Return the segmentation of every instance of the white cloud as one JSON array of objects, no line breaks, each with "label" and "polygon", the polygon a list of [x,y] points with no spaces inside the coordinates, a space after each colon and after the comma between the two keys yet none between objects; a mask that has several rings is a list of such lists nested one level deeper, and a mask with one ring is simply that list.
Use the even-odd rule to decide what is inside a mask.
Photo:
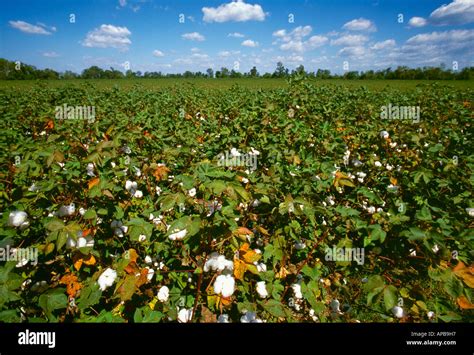
[{"label": "white cloud", "polygon": [[119,0],[119,4],[121,7],[125,7],[127,4],[127,0]]},{"label": "white cloud", "polygon": [[[9,21],[10,26],[21,31],[22,32],[30,34],[50,35],[51,33],[44,28],[40,26],[37,26],[23,21],[17,20],[19,21]],[[55,27],[54,30],[52,31],[55,31]]]},{"label": "white cloud", "polygon": [[53,51],[49,52],[43,52],[42,54],[44,57],[53,58],[59,57],[59,54]]},{"label": "white cloud", "polygon": [[349,30],[352,31],[365,31],[372,32],[376,31],[376,27],[374,23],[371,21],[367,19],[361,17],[361,18],[353,20],[344,24],[343,29]]},{"label": "white cloud", "polygon": [[422,27],[426,25],[427,24],[427,20],[421,17],[412,17],[409,21],[409,26],[412,27]]},{"label": "white cloud", "polygon": [[376,50],[381,50],[394,47],[396,44],[395,40],[391,39],[390,39],[388,40],[387,40],[375,43],[371,48],[371,49]]},{"label": "white cloud", "polygon": [[345,47],[341,49],[338,53],[341,56],[353,58],[362,57],[366,52],[365,48],[361,46],[353,46],[349,47]]},{"label": "white cloud", "polygon": [[245,40],[240,44],[243,46],[254,48],[259,46],[259,43],[255,41],[248,39],[246,40]]},{"label": "white cloud", "polygon": [[191,48],[191,52],[194,53],[200,52],[202,50],[198,49],[200,48],[195,47]]},{"label": "white cloud", "polygon": [[109,47],[127,50],[129,45],[132,43],[129,37],[131,33],[126,27],[122,27],[111,25],[106,25],[104,24],[99,27],[101,28],[96,28],[88,33],[86,37],[82,43],[82,45],[86,47],[107,48]]},{"label": "white cloud", "polygon": [[273,31],[273,36],[278,37],[285,37],[286,35],[286,30],[284,29],[280,29],[282,30],[278,30],[274,32]]},{"label": "white cloud", "polygon": [[366,42],[368,39],[366,36],[362,35],[344,35],[335,40],[331,40],[331,45],[350,46],[359,46]]},{"label": "white cloud", "polygon": [[240,51],[220,51],[218,54],[219,57],[224,58],[231,57],[229,56],[235,55],[239,55],[240,53]]},{"label": "white cloud", "polygon": [[157,57],[163,57],[164,55],[164,53],[162,51],[158,50],[154,50],[153,53],[154,56]]},{"label": "white cloud", "polygon": [[253,20],[258,21],[264,21],[266,15],[263,10],[261,6],[257,4],[253,5],[245,3],[243,0],[237,0],[229,3],[220,5],[216,8],[208,7],[203,7],[202,10],[204,15],[202,19],[206,22],[216,22],[221,23],[230,21],[241,22]]},{"label": "white cloud", "polygon": [[196,41],[204,41],[205,39],[205,37],[199,33],[197,32],[193,32],[191,33],[186,33],[182,35],[182,38],[187,40]]},{"label": "white cloud", "polygon": [[473,46],[474,44],[472,41],[474,41],[474,30],[450,30],[452,31],[435,32],[437,31],[431,33],[419,34],[408,39],[406,43],[409,44],[431,44],[454,43],[463,43],[467,45]]},{"label": "white cloud", "polygon": [[228,37],[241,38],[245,37],[246,36],[242,34],[237,32],[233,32],[235,33],[230,33],[229,32]]},{"label": "white cloud", "polygon": [[437,25],[458,25],[470,23],[474,22],[474,0],[455,0],[450,3],[442,5],[430,14],[430,23]]},{"label": "white cloud", "polygon": [[294,29],[289,33],[284,29],[278,30],[273,32],[273,36],[277,38],[274,44],[280,43],[280,49],[285,51],[302,52],[309,50],[314,49],[323,45],[327,43],[328,39],[327,37],[319,35],[314,35],[307,40],[303,39],[308,36],[312,32],[312,27],[308,25],[309,26],[299,26]]}]

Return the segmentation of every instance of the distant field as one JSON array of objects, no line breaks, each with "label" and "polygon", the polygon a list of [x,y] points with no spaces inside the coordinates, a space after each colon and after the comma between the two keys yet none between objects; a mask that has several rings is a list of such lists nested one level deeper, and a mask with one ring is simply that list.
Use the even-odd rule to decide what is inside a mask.
[{"label": "distant field", "polygon": [[[92,80],[78,79],[80,80],[56,80],[42,81],[32,80],[0,81],[0,88],[30,88],[36,85],[46,85],[53,88],[71,85],[82,85],[89,82],[99,88],[110,88],[116,86],[123,88],[128,88],[138,85],[147,88],[159,89],[176,85],[180,86],[182,85],[186,86],[193,85],[200,88],[229,88],[236,84],[247,88],[262,89],[269,89],[286,87],[288,82],[284,79],[183,79],[164,78],[160,79],[126,79],[110,80],[106,79]],[[420,85],[437,83],[441,86],[448,86],[458,89],[474,88],[474,81],[441,81],[419,80],[353,80],[332,79],[328,80],[313,80],[313,82],[323,85],[340,85],[350,87],[358,87],[365,86],[371,90],[382,90],[387,87],[394,88],[405,91],[413,89]]]}]

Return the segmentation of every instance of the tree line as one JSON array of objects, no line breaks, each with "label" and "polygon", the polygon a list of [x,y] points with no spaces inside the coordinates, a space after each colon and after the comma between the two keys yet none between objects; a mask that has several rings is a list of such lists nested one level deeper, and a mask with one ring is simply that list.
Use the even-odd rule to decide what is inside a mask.
[{"label": "tree line", "polygon": [[383,70],[353,71],[347,71],[342,74],[333,74],[327,69],[318,69],[314,72],[308,71],[301,65],[291,71],[284,66],[282,62],[278,62],[275,70],[271,73],[260,74],[255,66],[248,72],[241,72],[223,67],[219,70],[208,69],[204,72],[197,72],[187,71],[180,73],[145,72],[128,70],[125,73],[112,67],[105,70],[97,66],[92,66],[83,70],[80,74],[70,71],[60,72],[50,69],[38,69],[34,66],[22,63],[10,61],[0,58],[0,80],[73,79],[113,79],[136,78],[254,78],[287,78],[297,74],[303,74],[316,79],[348,79],[353,80],[362,79],[415,80],[467,80],[474,79],[474,67],[466,67],[461,70],[455,70],[447,69],[443,64],[439,67],[410,68],[406,66],[399,66],[395,69],[389,68]]}]

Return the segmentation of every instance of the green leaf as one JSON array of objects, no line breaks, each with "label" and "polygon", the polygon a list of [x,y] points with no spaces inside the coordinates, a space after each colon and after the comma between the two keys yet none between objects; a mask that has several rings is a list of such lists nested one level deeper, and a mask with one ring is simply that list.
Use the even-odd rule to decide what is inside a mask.
[{"label": "green leaf", "polygon": [[383,292],[384,296],[384,300],[386,311],[390,311],[397,303],[397,291],[396,287],[390,285],[386,287],[385,287]]},{"label": "green leaf", "polygon": [[48,291],[44,293],[39,297],[38,302],[39,305],[43,310],[50,321],[57,321],[57,318],[52,314],[56,310],[66,308],[68,303],[68,299],[65,293],[65,288],[57,288]]}]

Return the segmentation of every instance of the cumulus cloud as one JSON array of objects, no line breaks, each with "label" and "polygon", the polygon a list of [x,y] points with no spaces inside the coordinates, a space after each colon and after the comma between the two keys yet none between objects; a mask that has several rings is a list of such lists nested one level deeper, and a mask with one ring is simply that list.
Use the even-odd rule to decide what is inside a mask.
[{"label": "cumulus cloud", "polygon": [[409,44],[436,44],[459,43],[463,43],[466,45],[473,46],[474,36],[474,30],[450,30],[452,31],[433,32],[429,33],[419,34],[408,39],[406,43]]},{"label": "cumulus cloud", "polygon": [[363,44],[368,41],[368,38],[364,35],[344,35],[334,40],[331,40],[331,45],[344,46],[359,46]]},{"label": "cumulus cloud", "polygon": [[218,56],[222,58],[226,58],[231,56],[240,54],[240,51],[220,51],[218,54]]},{"label": "cumulus cloud", "polygon": [[426,25],[427,24],[427,20],[421,17],[412,17],[409,21],[409,26],[412,27],[422,27]]},{"label": "cumulus cloud", "polygon": [[259,46],[259,43],[255,41],[248,39],[246,40],[245,40],[240,44],[243,46],[254,48]]},{"label": "cumulus cloud", "polygon": [[164,53],[162,51],[158,50],[154,50],[153,53],[154,56],[157,57],[163,57],[164,55]]},{"label": "cumulus cloud", "polygon": [[202,8],[204,22],[216,22],[220,23],[232,21],[235,22],[242,22],[254,20],[255,21],[264,21],[266,15],[261,6],[257,4],[253,5],[245,3],[244,0],[238,0],[218,6],[217,8],[207,7]]},{"label": "cumulus cloud", "polygon": [[450,3],[442,5],[430,14],[430,22],[436,25],[457,25],[466,24],[474,22],[474,0],[455,0]]},{"label": "cumulus cloud", "polygon": [[395,40],[391,39],[389,39],[387,40],[375,43],[371,48],[371,49],[376,50],[381,50],[394,47],[396,44]]},{"label": "cumulus cloud", "polygon": [[228,37],[241,38],[245,37],[246,36],[242,34],[237,32],[233,32],[235,33],[230,33],[229,32]]},{"label": "cumulus cloud", "polygon": [[352,31],[360,31],[375,32],[376,28],[375,24],[371,21],[367,19],[360,17],[362,18],[355,19],[344,24],[343,29],[349,30]]},{"label": "cumulus cloud", "polygon": [[205,37],[199,33],[197,32],[193,32],[191,33],[186,33],[182,35],[182,38],[187,40],[196,41],[204,41],[205,39]]},{"label": "cumulus cloud", "polygon": [[353,46],[349,47],[345,47],[340,50],[339,50],[338,54],[341,56],[352,58],[356,58],[361,57],[366,53],[366,49],[362,46]]},{"label": "cumulus cloud", "polygon": [[111,25],[102,24],[99,28],[96,28],[88,33],[86,37],[82,42],[82,45],[86,47],[107,48],[109,47],[127,50],[132,41],[128,38],[131,36],[131,32],[125,27],[122,27]]},{"label": "cumulus cloud", "polygon": [[[31,34],[50,35],[51,33],[43,27],[47,27],[45,26],[39,26],[28,23],[24,21],[19,20],[17,21],[9,21],[10,26],[21,31],[21,32]],[[56,30],[53,26],[52,30],[54,31]]]},{"label": "cumulus cloud", "polygon": [[309,36],[312,30],[312,27],[308,25],[309,26],[299,26],[294,29],[289,33],[284,29],[278,30],[273,32],[273,36],[277,38],[275,44],[280,42],[280,49],[285,51],[302,52],[320,47],[328,42],[328,38],[324,36],[319,35],[315,35],[307,39],[305,38]]}]

